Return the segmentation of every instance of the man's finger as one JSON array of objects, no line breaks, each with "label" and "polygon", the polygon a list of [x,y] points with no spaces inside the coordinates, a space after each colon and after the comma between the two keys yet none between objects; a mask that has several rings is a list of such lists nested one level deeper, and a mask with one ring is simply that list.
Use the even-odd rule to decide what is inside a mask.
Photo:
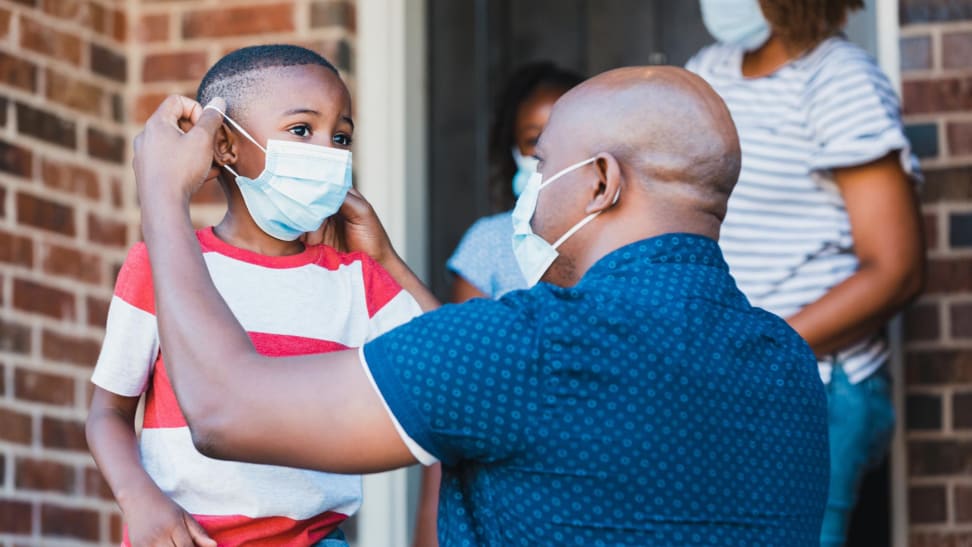
[{"label": "man's finger", "polygon": [[186,513],[184,519],[189,534],[196,547],[217,547],[217,542],[210,537],[208,535],[199,523]]},{"label": "man's finger", "polygon": [[223,122],[223,113],[226,107],[225,101],[221,98],[217,97],[210,101],[194,121],[193,128],[189,131],[189,135],[200,131],[206,134],[211,138]]},{"label": "man's finger", "polygon": [[177,127],[180,119],[191,119],[199,115],[200,105],[194,100],[184,96],[178,95],[170,95],[163,101],[151,117],[147,123],[157,122]]}]

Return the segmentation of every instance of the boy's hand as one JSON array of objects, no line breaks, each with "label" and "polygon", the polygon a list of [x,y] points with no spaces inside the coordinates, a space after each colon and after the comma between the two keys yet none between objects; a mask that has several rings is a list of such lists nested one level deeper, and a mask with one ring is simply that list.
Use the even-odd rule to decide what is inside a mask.
[{"label": "boy's hand", "polygon": [[141,498],[134,510],[125,512],[130,542],[133,547],[153,547],[158,546],[173,547],[217,547],[217,542],[208,536],[204,529],[184,510],[159,491]]},{"label": "boy's hand", "polygon": [[343,251],[360,251],[367,254],[380,264],[387,265],[388,261],[398,259],[397,255],[384,228],[370,203],[355,189],[350,189],[338,213],[326,220],[319,230],[303,235],[304,244],[311,245],[323,243]]},{"label": "boy's hand", "polygon": [[[213,145],[215,132],[222,123],[221,111],[225,110],[225,102],[218,97],[209,104],[216,108],[203,109],[195,100],[172,94],[159,107],[148,120],[143,130],[135,139],[133,165],[135,171],[139,197],[145,211],[144,204],[174,203],[187,204],[189,198],[206,179],[213,162]],[[185,132],[179,127],[191,124],[189,131]]]}]

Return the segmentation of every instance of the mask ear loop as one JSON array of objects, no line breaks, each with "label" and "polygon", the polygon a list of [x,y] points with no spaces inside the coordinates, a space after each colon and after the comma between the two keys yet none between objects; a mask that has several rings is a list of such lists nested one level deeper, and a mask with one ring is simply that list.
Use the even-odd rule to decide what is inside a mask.
[{"label": "mask ear loop", "polygon": [[[212,109],[220,113],[223,117],[228,122],[245,137],[249,140],[266,154],[267,150],[261,145],[239,124],[218,108],[212,105],[206,105],[203,110]],[[234,176],[239,177],[236,171],[228,165],[224,165],[222,166],[234,175]]]},{"label": "mask ear loop", "polygon": [[[557,240],[552,246],[555,250],[565,242],[569,238],[603,212],[603,210],[588,215]],[[616,204],[619,199],[621,192],[619,188],[612,203],[612,207]]]}]

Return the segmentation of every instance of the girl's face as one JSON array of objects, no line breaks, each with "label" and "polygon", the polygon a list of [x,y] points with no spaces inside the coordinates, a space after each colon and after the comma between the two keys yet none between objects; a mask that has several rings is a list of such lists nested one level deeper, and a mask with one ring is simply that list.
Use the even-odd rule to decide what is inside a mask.
[{"label": "girl's face", "polygon": [[535,148],[541,133],[547,124],[554,103],[564,94],[564,90],[541,86],[535,90],[521,103],[517,111],[514,126],[514,142],[523,156],[535,156]]}]

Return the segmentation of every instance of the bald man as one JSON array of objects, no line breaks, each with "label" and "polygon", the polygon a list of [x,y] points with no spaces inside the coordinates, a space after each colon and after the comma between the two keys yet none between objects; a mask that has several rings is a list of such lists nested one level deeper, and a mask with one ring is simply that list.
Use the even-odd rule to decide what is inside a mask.
[{"label": "bald man", "polygon": [[[198,450],[213,457],[351,473],[371,472],[439,461],[444,465],[438,529],[442,545],[814,545],[818,540],[826,493],[828,461],[825,397],[811,350],[783,320],[750,305],[731,279],[716,242],[729,194],[739,171],[739,144],[726,106],[701,79],[677,68],[632,68],[610,71],[586,82],[559,99],[538,145],[540,176],[517,205],[517,256],[524,273],[543,282],[495,301],[477,300],[432,311],[357,350],[279,359],[258,355],[209,279],[188,216],[188,198],[212,165],[212,133],[220,121],[217,114],[181,97],[167,99],[135,142],[135,168],[143,211],[143,227],[153,267],[160,327],[168,370]],[[436,303],[397,256],[366,203],[353,194],[343,208],[347,245],[368,251],[430,310]],[[176,127],[180,117],[196,123],[185,136]]]}]

